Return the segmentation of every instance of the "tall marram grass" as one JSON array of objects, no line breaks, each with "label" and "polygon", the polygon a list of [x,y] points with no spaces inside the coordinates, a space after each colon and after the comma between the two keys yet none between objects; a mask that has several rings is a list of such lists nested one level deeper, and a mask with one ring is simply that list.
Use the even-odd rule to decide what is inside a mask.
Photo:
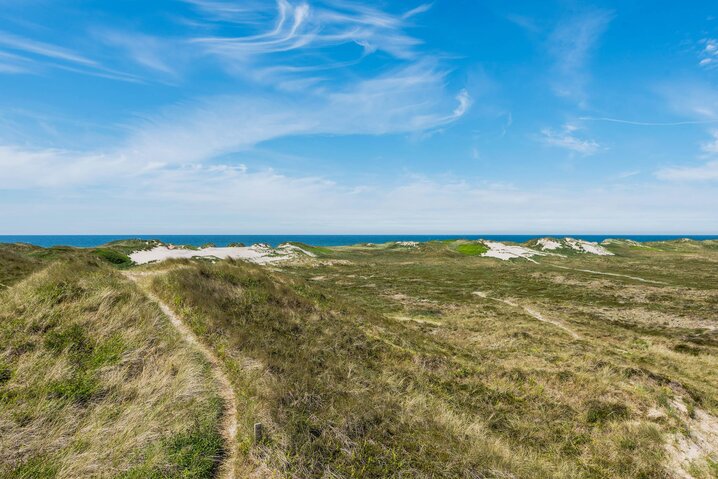
[{"label": "tall marram grass", "polygon": [[210,477],[222,452],[222,441],[217,431],[221,406],[206,365],[201,357],[185,345],[160,311],[120,274],[96,260],[85,258],[55,263],[0,294],[0,478],[155,477]]},{"label": "tall marram grass", "polygon": [[[663,465],[663,438],[657,426],[642,419],[640,411],[647,401],[631,383],[641,383],[620,368],[603,367],[597,350],[528,317],[507,318],[493,308],[478,317],[468,310],[456,310],[450,323],[438,315],[431,321],[398,320],[341,299],[331,284],[322,287],[286,274],[232,261],[213,264],[186,263],[153,280],[153,289],[179,312],[206,344],[213,346],[228,368],[240,399],[242,448],[246,464],[263,467],[280,477],[305,478],[463,477],[468,478],[669,477]],[[251,444],[252,423],[262,422],[269,433],[260,445]],[[351,290],[351,298],[376,297],[375,289]],[[366,283],[376,285],[376,276]]]}]

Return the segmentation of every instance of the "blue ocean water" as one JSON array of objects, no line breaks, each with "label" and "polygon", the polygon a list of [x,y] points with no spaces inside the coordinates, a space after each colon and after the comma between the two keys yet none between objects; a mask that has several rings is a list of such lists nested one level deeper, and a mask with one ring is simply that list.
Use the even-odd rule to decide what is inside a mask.
[{"label": "blue ocean water", "polygon": [[561,238],[568,236],[598,242],[608,238],[623,238],[642,242],[671,240],[683,238],[689,238],[697,240],[718,239],[718,235],[587,235],[555,234],[513,235],[413,235],[396,234],[398,235],[0,235],[0,243],[9,243],[22,242],[44,247],[58,246],[95,247],[120,239],[156,239],[170,244],[199,246],[209,243],[213,243],[218,246],[225,246],[233,242],[241,242],[247,245],[258,243],[265,243],[275,246],[288,241],[295,241],[317,246],[339,246],[363,243],[381,243],[393,241],[416,241],[421,242],[433,240],[460,239],[483,239],[499,241],[508,241],[521,243],[531,239],[549,236]]}]

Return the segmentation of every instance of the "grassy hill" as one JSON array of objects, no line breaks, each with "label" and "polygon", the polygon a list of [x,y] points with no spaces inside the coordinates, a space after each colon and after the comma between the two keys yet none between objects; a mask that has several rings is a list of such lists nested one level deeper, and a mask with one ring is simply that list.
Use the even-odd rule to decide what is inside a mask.
[{"label": "grassy hill", "polygon": [[[712,243],[672,242],[639,247],[625,242],[606,245],[616,256],[578,255],[507,261],[481,257],[473,242],[431,242],[412,247],[362,245],[317,250],[318,257],[262,267],[238,261],[180,260],[139,267],[118,260],[130,251],[134,244],[109,245],[99,250],[47,253],[19,252],[12,283],[0,297],[0,361],[0,477],[76,477],[96,471],[111,477],[214,477],[229,448],[237,452],[239,477],[364,477],[627,478],[718,477],[718,269],[718,251]],[[237,394],[237,443],[226,444],[219,432],[224,411],[206,361],[174,331],[151,297],[165,303],[217,357]],[[120,273],[129,268],[141,277],[138,287]]]},{"label": "grassy hill", "polygon": [[[216,431],[221,408],[205,364],[201,357],[184,344],[159,309],[121,275],[98,260],[77,258],[54,262],[0,294],[0,478],[82,477],[211,477],[223,446]],[[26,271],[35,269],[35,262],[24,263]]]}]

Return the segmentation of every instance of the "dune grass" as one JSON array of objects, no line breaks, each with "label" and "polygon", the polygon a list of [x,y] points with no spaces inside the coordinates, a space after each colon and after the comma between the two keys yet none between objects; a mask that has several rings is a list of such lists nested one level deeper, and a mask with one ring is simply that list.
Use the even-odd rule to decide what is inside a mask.
[{"label": "dune grass", "polygon": [[[441,244],[429,245],[413,250],[337,248],[333,257],[342,261],[299,263],[275,272],[238,262],[166,264],[172,271],[155,279],[153,289],[176,308],[208,345],[213,345],[226,363],[246,412],[241,433],[246,462],[287,477],[671,477],[667,444],[689,424],[672,405],[676,398],[715,414],[718,404],[715,350],[706,336],[699,352],[680,352],[699,332],[689,320],[709,308],[713,295],[700,302],[679,299],[694,282],[702,283],[713,274],[709,268],[672,274],[675,286],[651,287],[622,278],[599,279],[579,272],[553,270],[550,264],[537,265],[477,258],[469,263],[452,256]],[[611,323],[600,316],[608,307],[623,312],[641,304],[646,293],[660,299],[657,309],[667,306],[682,311],[685,323],[680,329],[653,323],[660,336],[646,336],[635,320]],[[517,301],[560,319],[583,336],[578,341],[553,325],[536,320],[523,309],[491,300],[490,296]],[[578,257],[563,264],[614,268],[610,258]],[[251,425],[262,421],[269,438],[260,446],[251,446]],[[649,277],[659,273],[644,257],[622,257]],[[488,299],[476,296],[473,291],[490,292]],[[708,461],[696,467],[708,472]]]},{"label": "dune grass", "polygon": [[41,261],[31,256],[30,253],[40,249],[29,245],[13,244],[0,244],[0,291],[12,285],[34,271],[38,270],[43,266]]},{"label": "dune grass", "polygon": [[[239,401],[239,452],[241,477],[343,478],[428,477],[505,478],[672,478],[677,471],[699,478],[715,477],[718,458],[718,399],[717,272],[718,250],[711,244],[688,242],[657,243],[646,249],[619,243],[609,245],[615,256],[540,257],[537,264],[519,260],[506,262],[457,250],[477,243],[445,241],[401,249],[385,245],[323,248],[319,257],[261,267],[237,261],[169,261],[137,269],[157,274],[142,276],[143,283],[168,304],[221,360]],[[0,477],[79,477],[97,474],[120,477],[213,477],[224,446],[218,431],[222,406],[204,361],[180,340],[157,308],[116,270],[135,267],[123,260],[133,242],[85,250],[15,246],[0,273],[13,278],[0,299]],[[264,435],[255,443],[254,424],[262,423]],[[698,445],[698,455],[685,454]]]},{"label": "dune grass", "polygon": [[55,263],[0,294],[0,478],[73,477],[210,477],[222,452],[222,442],[216,430],[221,407],[203,359],[184,344],[157,308],[121,276],[97,260],[80,258]]}]

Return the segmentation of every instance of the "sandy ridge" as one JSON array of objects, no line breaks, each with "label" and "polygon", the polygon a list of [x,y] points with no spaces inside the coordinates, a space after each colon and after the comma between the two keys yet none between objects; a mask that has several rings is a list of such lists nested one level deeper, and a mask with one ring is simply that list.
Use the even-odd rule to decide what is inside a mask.
[{"label": "sandy ridge", "polygon": [[125,276],[135,283],[148,299],[157,304],[161,310],[169,319],[172,325],[184,340],[198,350],[210,364],[213,375],[219,386],[219,392],[225,404],[225,411],[222,426],[222,435],[225,440],[227,454],[220,465],[218,477],[225,479],[235,478],[235,466],[237,462],[237,449],[236,445],[237,429],[237,402],[233,387],[223,369],[220,361],[212,351],[200,341],[192,331],[174,312],[167,304],[139,282],[140,277],[162,274],[145,272],[138,273],[124,272]]}]

